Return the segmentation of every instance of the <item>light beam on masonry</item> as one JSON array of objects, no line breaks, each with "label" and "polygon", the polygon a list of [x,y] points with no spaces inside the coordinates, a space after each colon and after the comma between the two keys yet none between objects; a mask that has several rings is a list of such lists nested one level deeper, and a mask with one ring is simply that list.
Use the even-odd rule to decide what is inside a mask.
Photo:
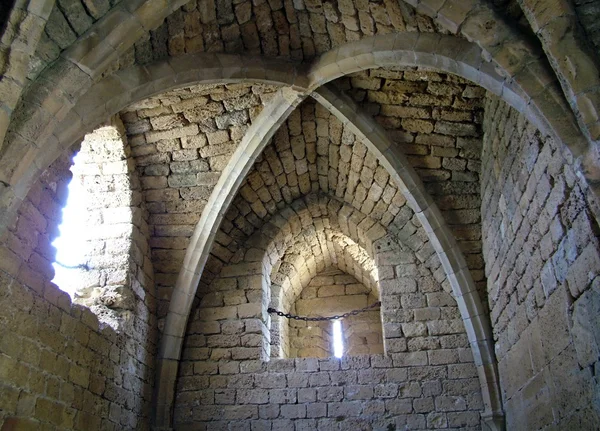
[{"label": "light beam on masonry", "polygon": [[333,320],[333,340],[334,356],[337,358],[342,358],[344,351],[341,321],[339,320]]}]

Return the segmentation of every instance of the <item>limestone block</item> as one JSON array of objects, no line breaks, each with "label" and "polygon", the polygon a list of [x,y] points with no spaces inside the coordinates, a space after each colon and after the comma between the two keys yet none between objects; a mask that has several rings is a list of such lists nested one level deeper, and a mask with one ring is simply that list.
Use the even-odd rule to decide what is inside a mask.
[{"label": "limestone block", "polygon": [[61,11],[57,8],[53,8],[46,25],[46,30],[51,39],[59,45],[63,49],[72,44],[76,40],[76,35],[70,27]]},{"label": "limestone block", "polygon": [[598,354],[598,338],[597,329],[598,325],[594,324],[595,314],[593,311],[597,306],[597,289],[593,288],[585,293],[575,303],[573,314],[573,324],[572,329],[573,341],[577,356],[580,366],[584,367],[596,361]]},{"label": "limestone block", "polygon": [[576,298],[583,292],[585,291],[591,281],[593,280],[600,269],[600,261],[598,258],[598,252],[596,244],[594,242],[590,242],[586,248],[582,252],[569,269],[567,275],[567,283],[572,296]]},{"label": "limestone block", "polygon": [[165,139],[169,139],[180,138],[192,135],[197,135],[199,131],[197,124],[190,124],[190,125],[166,131],[146,132],[146,142],[151,143],[156,142]]}]

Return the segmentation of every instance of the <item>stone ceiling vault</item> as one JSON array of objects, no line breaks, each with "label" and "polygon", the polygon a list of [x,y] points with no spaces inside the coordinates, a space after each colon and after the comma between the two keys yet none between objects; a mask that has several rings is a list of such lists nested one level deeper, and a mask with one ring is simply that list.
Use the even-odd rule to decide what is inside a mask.
[{"label": "stone ceiling vault", "polygon": [[[228,207],[243,179],[271,137],[287,117],[315,86],[345,74],[363,69],[388,65],[419,66],[423,65],[463,76],[498,94],[502,94],[508,102],[521,108],[528,104],[502,84],[503,79],[482,60],[479,48],[448,36],[415,33],[415,37],[374,38],[350,45],[321,57],[307,74],[293,64],[268,60],[212,55],[191,55],[159,64],[119,72],[100,81],[78,104],[65,120],[65,124],[56,126],[62,136],[55,141],[56,148],[67,147],[99,118],[123,108],[132,102],[165,90],[187,84],[241,81],[276,83],[292,86],[281,90],[258,115],[226,167],[208,201],[209,211],[204,211],[187,251],[171,300],[160,352],[159,380],[170,388],[176,377],[177,363],[187,319],[211,244],[223,217],[222,208]],[[455,252],[441,254],[447,274],[463,287],[471,286],[462,291],[468,298],[461,310],[464,316],[482,316],[483,312],[471,278],[458,248],[454,245],[454,238],[445,230],[443,218],[425,195],[419,178],[385,138],[385,133],[367,117],[338,111],[338,115],[367,141],[381,144],[379,152],[388,158],[388,173],[401,172],[402,189],[413,208],[420,208],[427,223],[425,229],[430,236],[437,235],[438,252],[444,247]],[[54,158],[52,151],[38,151],[38,161],[33,151],[31,164],[21,167],[17,173],[21,184],[8,190],[8,204],[14,206],[18,203],[9,196],[21,187],[25,190],[38,172]],[[481,365],[493,363],[489,332],[485,324],[477,323],[469,333],[476,358]],[[172,394],[162,386],[157,389],[158,397],[159,422],[168,421]],[[336,99],[335,93],[321,91],[319,97],[329,105],[351,106],[351,101]],[[491,380],[485,387],[496,387],[492,364],[492,371],[481,368],[484,381]],[[486,394],[490,413],[499,411],[500,407],[491,407],[499,397]],[[545,124],[546,118],[535,116],[536,124]],[[206,58],[208,62],[198,63],[199,58]],[[240,69],[240,61],[248,66]],[[465,321],[470,326],[471,320],[467,317]]]},{"label": "stone ceiling vault", "polygon": [[[462,307],[463,317],[472,346],[477,346],[473,353],[482,370],[481,375],[487,382],[485,387],[495,387],[493,356],[491,348],[491,333],[485,323],[467,316],[484,316],[480,300],[463,256],[452,235],[448,230],[441,214],[431,199],[424,190],[421,181],[398,147],[386,139],[384,131],[356,107],[351,100],[340,98],[330,91],[323,90],[318,97],[333,113],[368,145],[392,176],[417,214],[442,262],[446,274]],[[215,228],[220,225],[224,215],[222,211],[214,208],[227,208],[253,164],[264,148],[274,131],[261,126],[262,119],[270,112],[268,106],[259,115],[248,131],[213,190],[207,206],[210,210],[203,212],[185,257],[171,300],[165,327],[164,342],[160,357],[171,367],[176,366],[176,360],[171,353],[179,351],[184,334],[185,324],[204,266],[208,259],[208,250],[216,234]],[[492,407],[497,395],[487,393],[484,397],[491,412],[500,409]],[[168,394],[159,390],[162,402],[160,409],[168,408]],[[281,93],[270,102],[285,103],[284,107],[291,105]],[[269,133],[262,142],[255,142],[261,129],[263,134]],[[280,128],[285,118],[276,117],[274,127]],[[226,171],[237,164],[241,165],[230,173]],[[248,153],[253,154],[251,158],[247,157]],[[251,149],[245,150],[247,144]]]},{"label": "stone ceiling vault", "polygon": [[[442,3],[431,0],[377,3],[365,9],[363,2],[338,1],[336,8],[329,3],[277,1],[256,5],[201,2],[199,7],[185,1],[151,0],[119,3],[95,15],[68,40],[49,40],[58,15],[51,13],[53,2],[44,2],[40,8],[28,8],[35,21],[29,43],[19,45],[23,55],[9,59],[14,70],[29,70],[29,81],[11,79],[12,70],[0,80],[3,89],[10,85],[12,97],[2,101],[0,164],[0,234],[11,228],[19,207],[32,185],[53,161],[99,123],[132,104],[163,92],[197,84],[258,83],[283,86],[255,117],[228,162],[213,172],[222,172],[208,199],[186,250],[170,302],[160,353],[157,410],[158,424],[168,426],[178,359],[188,316],[215,239],[218,245],[223,231],[237,219],[225,209],[250,207],[256,216],[270,214],[268,208],[249,201],[253,168],[271,139],[304,99],[311,95],[369,148],[408,203],[437,253],[460,306],[480,374],[488,416],[501,413],[490,335],[467,263],[441,212],[403,151],[389,139],[384,129],[328,82],[355,72],[387,66],[426,67],[460,76],[503,98],[544,132],[564,143],[581,165],[581,173],[588,182],[588,200],[595,202],[599,168],[596,144],[600,131],[597,112],[598,76],[594,61],[573,35],[578,20],[567,3],[553,20],[519,2],[537,38],[510,24],[510,18],[499,13],[488,2],[451,0]],[[392,223],[403,206],[391,192],[378,220]],[[322,181],[317,157],[317,179],[313,179],[307,165],[310,190],[298,188],[302,195],[318,191],[329,193],[329,177]],[[46,60],[49,66],[29,69],[29,61],[37,56],[52,43],[58,46]],[[40,33],[47,20],[50,26],[44,36]]]}]

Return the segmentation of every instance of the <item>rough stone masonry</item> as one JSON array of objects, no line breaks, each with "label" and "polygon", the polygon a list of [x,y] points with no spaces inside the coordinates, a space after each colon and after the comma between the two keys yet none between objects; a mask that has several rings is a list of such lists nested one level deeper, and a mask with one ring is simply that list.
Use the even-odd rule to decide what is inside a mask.
[{"label": "rough stone masonry", "polygon": [[[0,27],[0,351],[0,430],[398,430],[479,430],[596,429],[600,419],[597,370],[600,347],[598,142],[600,138],[599,0],[550,1],[372,0],[139,0],[10,0]],[[70,179],[81,180],[89,194],[87,244],[80,252],[89,269],[73,300],[53,282],[54,245]],[[344,322],[346,357],[331,359],[330,326],[284,321],[266,313],[269,306],[300,314],[330,314],[361,307],[380,299],[381,309]],[[332,108],[319,91],[341,94]],[[213,213],[224,217],[214,225],[203,223]],[[76,150],[86,159],[72,167]]]}]

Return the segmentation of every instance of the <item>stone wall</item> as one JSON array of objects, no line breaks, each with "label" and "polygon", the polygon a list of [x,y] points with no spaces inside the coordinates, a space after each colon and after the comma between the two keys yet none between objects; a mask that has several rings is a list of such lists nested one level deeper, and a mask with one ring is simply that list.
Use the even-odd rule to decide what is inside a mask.
[{"label": "stone wall", "polygon": [[479,193],[483,108],[485,90],[464,79],[451,74],[440,73],[424,69],[395,70],[391,69],[376,69],[353,74],[335,82],[345,90],[386,129],[391,139],[401,147],[423,182],[427,191],[442,212],[464,255],[473,278],[485,303],[485,280],[481,247],[480,197]]},{"label": "stone wall", "polygon": [[[0,427],[10,429],[75,429],[79,430],[102,429],[110,430],[133,429],[148,429],[154,373],[154,360],[156,352],[156,318],[151,266],[140,267],[135,279],[131,279],[135,297],[132,319],[126,331],[120,332],[100,323],[97,317],[89,308],[71,303],[70,297],[50,281],[55,275],[51,264],[56,253],[50,243],[57,235],[57,228],[66,199],[67,185],[70,178],[70,153],[56,161],[42,176],[21,206],[16,224],[0,239],[0,341]],[[135,242],[142,251],[145,239]]]},{"label": "stone wall", "polygon": [[[483,407],[477,372],[459,311],[446,283],[436,282],[426,261],[421,261],[419,255],[393,237],[383,235],[376,227],[372,232],[379,232],[379,240],[364,247],[373,251],[381,288],[384,341],[387,356],[371,355],[338,359],[297,358],[268,360],[268,317],[266,309],[270,296],[269,270],[287,257],[285,250],[308,258],[311,249],[293,249],[294,240],[327,226],[332,230],[354,239],[370,237],[361,228],[373,225],[353,216],[359,212],[348,208],[332,198],[323,198],[320,202],[308,196],[304,202],[296,202],[275,216],[246,241],[241,260],[224,266],[219,276],[202,291],[202,298],[189,323],[179,373],[175,411],[175,424],[178,429],[226,429],[251,425],[259,429],[279,429],[295,427],[302,429],[385,429],[389,427],[434,429],[448,427],[479,429],[480,411]],[[268,244],[277,244],[280,254]],[[358,227],[354,220],[364,221]]]},{"label": "stone wall", "polygon": [[57,59],[61,52],[70,46],[91,27],[96,21],[104,16],[116,4],[121,0],[57,0],[48,16],[47,22],[34,55],[31,60],[27,73],[29,79],[34,80],[41,71]]},{"label": "stone wall", "polygon": [[479,430],[480,399],[472,394],[479,392],[479,383],[473,364],[427,365],[426,353],[406,356],[406,361],[396,361],[380,355],[322,359],[310,358],[276,359],[267,363],[256,361],[236,363],[197,363],[194,367],[195,374],[180,378],[175,420],[177,430],[226,430],[231,429],[284,430],[296,429],[300,430],[403,429],[446,429]]},{"label": "stone wall", "polygon": [[275,91],[274,87],[247,84],[243,85],[203,85],[175,90],[128,107],[121,115],[126,128],[133,158],[141,183],[142,193],[149,215],[150,244],[155,271],[159,305],[159,317],[166,315],[168,304],[191,234],[222,171],[241,140],[250,122],[261,110],[263,105]]},{"label": "stone wall", "polygon": [[40,40],[44,35],[44,28],[46,24],[54,2],[44,0],[32,2],[8,0],[3,3],[0,13],[0,93],[2,97],[0,104],[0,149],[2,148],[4,139],[13,110],[16,108],[22,93],[28,83],[27,78],[32,58]]},{"label": "stone wall", "polygon": [[102,327],[91,310],[82,306],[72,305],[67,294],[49,283],[41,293],[1,271],[0,276],[0,328],[3,334],[0,344],[0,423],[7,429],[72,429],[79,430],[104,429],[110,430],[133,429],[148,429],[154,371],[155,331],[152,327],[153,319],[151,315],[139,315],[132,332],[118,335],[111,327]]},{"label": "stone wall", "polygon": [[595,49],[596,53],[600,52],[600,27],[598,24],[598,16],[600,12],[600,1],[596,0],[575,0],[573,3],[579,22],[585,31],[585,35],[591,43],[593,49]]},{"label": "stone wall", "polygon": [[344,1],[339,4],[289,0],[257,3],[249,1],[241,1],[235,4],[210,0],[190,2],[166,18],[163,24],[140,39],[135,45],[135,61],[142,64],[158,59],[190,52],[217,52],[261,54],[272,57],[290,58],[296,60],[308,60],[332,48],[347,42],[376,34],[385,34],[397,31],[437,31],[439,27],[430,17],[415,12],[413,7],[404,2],[383,2],[377,3]]},{"label": "stone wall", "polygon": [[[378,301],[377,292],[372,292],[350,275],[343,272],[336,268],[327,268],[312,279],[308,285],[303,289],[290,312],[303,316],[327,316],[340,315],[354,310],[361,309]],[[350,316],[341,320],[344,348],[344,354],[348,356],[383,353],[382,327],[380,313],[377,307],[372,311],[368,311],[355,316]],[[333,342],[332,321],[316,322],[290,320],[282,324],[289,324],[290,328],[287,336],[289,340],[289,354],[285,357],[304,357],[323,358],[333,356],[332,342]]]},{"label": "stone wall", "polygon": [[597,426],[599,409],[596,397],[598,387],[594,377],[600,351],[598,347],[598,287],[600,264],[597,226],[585,200],[585,187],[575,174],[570,154],[549,138],[542,135],[518,113],[493,96],[486,101],[482,188],[483,250],[485,256],[489,301],[508,429],[537,429],[552,425],[565,429],[592,429]]},{"label": "stone wall", "polygon": [[[78,206],[85,215],[83,220],[79,220],[83,229],[77,233],[78,237],[63,247],[81,247],[76,269],[66,267],[64,283],[74,284],[71,288],[74,292],[74,301],[91,308],[102,322],[117,328],[124,324],[123,331],[130,325],[135,301],[134,289],[138,297],[145,298],[144,287],[153,293],[153,273],[148,244],[148,226],[141,205],[141,192],[129,146],[123,141],[125,132],[121,123],[117,120],[112,124],[98,129],[86,136],[77,155],[75,163],[71,170],[84,196],[73,196],[78,202],[69,201],[70,205]],[[69,235],[70,225],[63,225],[64,234]],[[68,262],[72,267],[76,262]]]},{"label": "stone wall", "polygon": [[[424,182],[427,189],[443,212],[464,253],[474,280],[480,284],[482,298],[485,294],[481,238],[479,180],[481,141],[481,123],[484,91],[455,76],[420,70],[404,71],[377,69],[355,75],[351,78],[337,81],[340,86],[349,91],[356,100],[385,127],[391,138],[406,153]],[[308,100],[293,111],[254,166],[226,214],[216,239],[217,247],[213,248],[214,261],[226,262],[237,256],[236,251],[261,221],[303,195],[318,191],[335,196],[358,209],[407,241],[417,230],[408,222],[413,215],[397,185],[377,159],[353,133],[322,106]],[[432,247],[424,247],[422,254],[427,259],[433,252]]]}]

